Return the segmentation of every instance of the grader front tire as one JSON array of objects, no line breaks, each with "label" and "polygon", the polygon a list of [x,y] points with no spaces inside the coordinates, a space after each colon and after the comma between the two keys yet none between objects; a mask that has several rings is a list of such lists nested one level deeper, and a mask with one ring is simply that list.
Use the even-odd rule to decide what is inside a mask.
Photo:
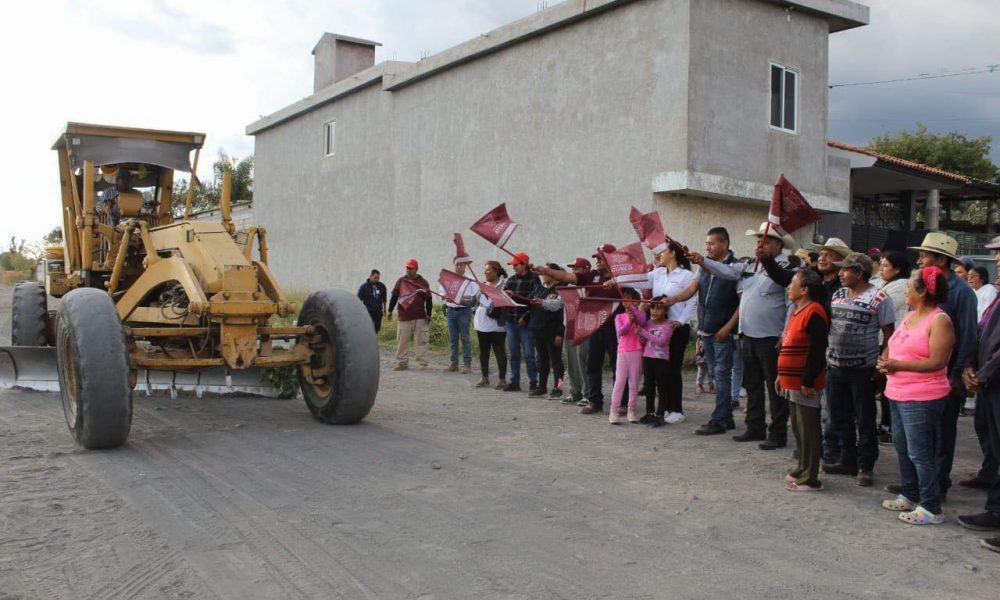
[{"label": "grader front tire", "polygon": [[132,417],[132,394],[124,331],[113,302],[107,294],[91,287],[70,291],[62,300],[57,313],[56,336],[57,362],[63,406],[67,424],[77,442],[86,449],[112,448],[124,444],[129,434]]},{"label": "grader front tire", "polygon": [[379,384],[380,362],[376,336],[368,313],[358,298],[346,290],[328,289],[315,292],[305,300],[297,324],[314,326],[318,340],[312,345],[313,355],[311,363],[300,368],[298,374],[300,386],[308,408],[316,419],[329,424],[355,424],[364,419],[373,407]]}]

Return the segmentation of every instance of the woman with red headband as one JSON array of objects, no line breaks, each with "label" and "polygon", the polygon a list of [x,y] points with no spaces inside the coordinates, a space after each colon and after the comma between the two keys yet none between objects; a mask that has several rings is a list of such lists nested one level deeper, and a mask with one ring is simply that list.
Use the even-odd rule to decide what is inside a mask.
[{"label": "woman with red headband", "polygon": [[941,421],[951,387],[947,377],[947,365],[956,341],[952,322],[939,306],[947,300],[947,275],[939,267],[926,267],[913,273],[906,288],[905,300],[912,310],[891,337],[887,348],[878,363],[878,369],[887,375],[885,395],[891,402],[893,442],[897,451],[901,480],[901,493],[894,499],[883,501],[882,507],[899,513],[900,520],[913,525],[937,524],[943,522],[936,454],[940,451]]}]

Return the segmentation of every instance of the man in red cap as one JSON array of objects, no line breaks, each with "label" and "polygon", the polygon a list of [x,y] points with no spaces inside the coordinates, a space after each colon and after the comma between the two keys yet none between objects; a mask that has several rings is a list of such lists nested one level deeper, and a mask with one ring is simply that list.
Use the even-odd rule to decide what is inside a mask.
[{"label": "man in red cap", "polygon": [[[503,391],[521,391],[520,382],[520,360],[523,353],[531,391],[536,391],[538,377],[533,335],[532,330],[528,328],[529,309],[525,307],[510,307],[505,309],[510,373],[510,381]],[[536,287],[542,285],[539,277],[531,272],[529,257],[525,252],[516,252],[508,263],[513,268],[514,274],[507,279],[504,289],[518,304],[528,304]]]},{"label": "man in red cap", "polygon": [[[610,319],[587,340],[589,345],[587,350],[585,398],[587,403],[581,410],[581,414],[603,414],[603,393],[602,386],[604,358],[607,354],[613,373],[616,365],[618,343],[613,319]],[[601,284],[611,279],[610,270],[601,255],[618,250],[613,244],[603,244],[592,257],[596,260],[597,269],[585,271],[574,269],[574,272],[557,271],[544,266],[538,267],[537,272],[548,276],[557,281],[577,285],[586,285]],[[588,290],[587,296],[618,298],[618,291],[611,289],[597,288]]]},{"label": "man in red cap", "polygon": [[[429,339],[429,332],[428,328],[433,307],[431,294],[425,290],[429,290],[429,284],[422,276],[418,275],[419,262],[411,257],[405,264],[406,274],[397,280],[394,286],[388,308],[387,318],[391,319],[392,312],[399,301],[397,334],[396,371],[406,370],[408,366],[410,339],[413,338],[415,347],[414,353],[421,370],[428,368],[427,347]],[[401,296],[405,298],[411,294],[419,295],[410,301],[400,302]],[[422,288],[415,292],[407,291],[415,288]]]}]

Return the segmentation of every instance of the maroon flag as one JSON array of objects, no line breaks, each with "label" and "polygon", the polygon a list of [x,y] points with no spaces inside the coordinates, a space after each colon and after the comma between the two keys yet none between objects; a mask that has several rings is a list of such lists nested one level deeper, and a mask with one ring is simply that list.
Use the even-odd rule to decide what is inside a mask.
[{"label": "maroon flag", "polygon": [[508,215],[505,203],[503,203],[498,206],[486,214],[470,227],[470,230],[479,235],[503,250],[519,224],[512,222]]},{"label": "maroon flag", "polygon": [[641,244],[637,241],[624,246],[613,252],[602,254],[611,274],[613,280],[620,285],[626,285],[645,282],[647,278],[648,267],[643,252]]},{"label": "maroon flag", "polygon": [[470,287],[475,283],[463,276],[443,268],[439,275],[438,281],[444,291],[442,295],[444,299],[455,304],[462,304],[463,300],[466,296],[475,295],[469,293]]},{"label": "maroon flag", "polygon": [[[454,261],[456,263],[460,262],[460,259],[468,259],[468,262],[471,262],[471,259],[466,251],[463,239],[460,233],[454,233],[455,256]],[[463,260],[462,262],[467,262]]]},{"label": "maroon flag", "polygon": [[773,190],[768,219],[769,223],[782,235],[792,233],[811,223],[818,221],[821,217],[806,200],[800,192],[782,174],[778,177]]},{"label": "maroon flag", "polygon": [[667,245],[667,241],[661,220],[658,212],[643,213],[633,206],[630,211],[630,221],[641,242],[655,254],[659,254],[665,250]]},{"label": "maroon flag", "polygon": [[606,323],[618,306],[618,302],[610,302],[606,299],[584,297],[579,300],[571,333],[567,326],[567,336],[574,345],[578,345],[592,335]]},{"label": "maroon flag", "polygon": [[585,289],[577,287],[569,288],[557,287],[556,291],[563,303],[565,328],[565,338],[573,341],[575,334],[575,324],[580,301],[584,294]]},{"label": "maroon flag", "polygon": [[498,308],[511,307],[520,307],[525,306],[515,302],[500,289],[492,286],[484,282],[480,287],[480,291],[489,298],[490,301],[493,306]]},{"label": "maroon flag", "polygon": [[415,301],[423,301],[429,290],[412,280],[404,277],[399,281],[399,294],[398,305],[405,311]]}]

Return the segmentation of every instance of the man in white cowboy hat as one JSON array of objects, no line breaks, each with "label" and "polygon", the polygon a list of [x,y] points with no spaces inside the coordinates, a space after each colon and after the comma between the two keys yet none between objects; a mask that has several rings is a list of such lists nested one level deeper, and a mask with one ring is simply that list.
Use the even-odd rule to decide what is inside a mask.
[{"label": "man in white cowboy hat", "polygon": [[[777,375],[777,342],[783,331],[788,307],[788,303],[784,288],[773,280],[764,268],[758,268],[757,262],[724,264],[694,253],[690,260],[720,279],[743,281],[739,309],[739,333],[743,343],[742,348],[744,365],[743,386],[747,391],[746,431],[732,438],[739,442],[761,440],[760,449],[770,450],[787,446],[787,432],[790,413],[788,403],[775,392],[774,385]],[[794,249],[794,240],[788,234],[782,235],[764,222],[757,231],[747,230],[746,235],[758,237],[760,245],[757,254],[758,260],[772,258],[784,268],[788,263],[781,251]],[[772,420],[768,428],[766,420],[766,407],[769,403]]]},{"label": "man in white cowboy hat", "polygon": [[908,248],[918,252],[918,268],[936,266],[948,274],[948,301],[940,307],[952,320],[956,338],[955,344],[948,367],[948,377],[952,384],[952,391],[942,419],[941,440],[938,455],[938,467],[942,499],[953,484],[950,477],[956,444],[958,416],[966,394],[962,378],[963,369],[968,365],[975,350],[978,335],[977,318],[977,301],[974,291],[951,270],[952,262],[958,262],[958,241],[943,233],[930,231],[925,237],[921,245]]},{"label": "man in white cowboy hat", "polygon": [[[843,260],[854,251],[841,239],[832,237],[823,244],[814,244],[818,257],[816,264],[812,268],[820,274],[824,283],[825,295],[823,301],[828,317],[830,314],[830,298],[842,287],[839,275],[840,269],[834,264]],[[830,464],[839,462],[841,447],[839,438],[833,429],[828,406],[829,394],[823,393],[821,400],[821,419],[823,435],[823,463]],[[774,281],[786,288],[791,283],[794,272],[783,268],[772,259],[765,258],[760,262]]]},{"label": "man in white cowboy hat", "polygon": [[[450,372],[459,372],[458,359],[458,347],[461,342],[463,364],[461,372],[465,374],[471,373],[472,357],[469,331],[472,315],[472,307],[479,292],[478,284],[470,283],[460,304],[446,300],[442,309],[445,313],[449,333],[450,349],[450,365],[443,371]],[[474,282],[467,269],[472,262],[471,256],[461,255],[453,259],[454,272]],[[439,293],[443,295],[445,291],[443,286],[439,286]]]}]

